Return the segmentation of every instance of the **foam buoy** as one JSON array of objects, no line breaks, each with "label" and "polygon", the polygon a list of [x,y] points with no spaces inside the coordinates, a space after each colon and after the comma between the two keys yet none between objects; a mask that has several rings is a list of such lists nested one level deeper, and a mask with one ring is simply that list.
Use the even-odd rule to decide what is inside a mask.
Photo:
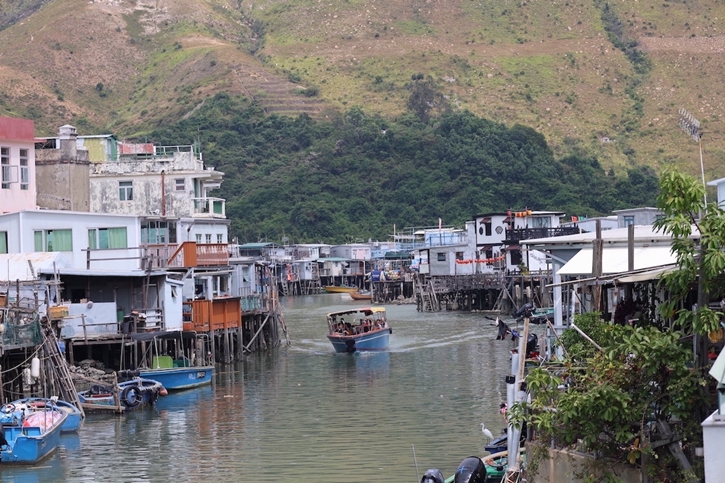
[{"label": "foam buoy", "polygon": [[34,378],[39,378],[40,376],[40,361],[38,357],[33,357],[31,361],[31,376]]}]

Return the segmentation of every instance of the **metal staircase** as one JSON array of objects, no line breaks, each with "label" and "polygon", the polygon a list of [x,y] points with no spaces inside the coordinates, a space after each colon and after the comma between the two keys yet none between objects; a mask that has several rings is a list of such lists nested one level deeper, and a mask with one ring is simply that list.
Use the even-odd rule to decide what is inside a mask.
[{"label": "metal staircase", "polygon": [[414,279],[415,292],[419,300],[419,310],[425,312],[434,312],[440,310],[440,303],[437,296],[432,280],[430,280],[426,283],[421,282],[419,278]]}]

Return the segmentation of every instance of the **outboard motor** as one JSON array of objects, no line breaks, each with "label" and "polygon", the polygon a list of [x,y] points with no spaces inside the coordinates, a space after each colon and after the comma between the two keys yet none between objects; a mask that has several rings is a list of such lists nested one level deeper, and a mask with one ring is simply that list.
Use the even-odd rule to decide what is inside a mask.
[{"label": "outboard motor", "polygon": [[529,302],[520,307],[517,311],[511,315],[516,319],[523,317],[530,317],[533,312],[535,308],[534,304]]},{"label": "outboard motor", "polygon": [[532,357],[532,353],[537,351],[538,343],[538,336],[533,333],[529,333],[526,345],[526,358]]},{"label": "outboard motor", "polygon": [[479,457],[471,456],[463,460],[456,471],[454,481],[454,483],[485,483],[487,479],[487,475],[484,463]]},{"label": "outboard motor", "polygon": [[441,471],[437,468],[433,468],[427,470],[422,478],[420,483],[445,483],[445,479]]}]

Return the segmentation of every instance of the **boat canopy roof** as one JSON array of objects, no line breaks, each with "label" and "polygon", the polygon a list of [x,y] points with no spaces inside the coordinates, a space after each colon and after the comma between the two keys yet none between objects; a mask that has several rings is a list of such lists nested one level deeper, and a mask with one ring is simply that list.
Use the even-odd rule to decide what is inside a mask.
[{"label": "boat canopy roof", "polygon": [[375,313],[385,313],[385,307],[365,307],[363,308],[359,308],[344,310],[342,311],[332,312],[327,315],[329,319],[329,317],[345,315],[354,314],[358,314],[371,315]]},{"label": "boat canopy roof", "polygon": [[131,339],[138,341],[150,341],[154,339],[192,339],[197,337],[197,332],[193,331],[157,331],[155,332],[137,333],[131,334]]}]

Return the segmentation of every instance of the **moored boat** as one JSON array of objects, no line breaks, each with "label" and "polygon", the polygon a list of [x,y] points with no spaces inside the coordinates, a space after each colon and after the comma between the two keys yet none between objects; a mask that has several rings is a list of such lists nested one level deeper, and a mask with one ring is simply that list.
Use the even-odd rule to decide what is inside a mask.
[{"label": "moored boat", "polygon": [[130,410],[148,405],[153,405],[160,395],[165,395],[166,391],[160,382],[153,380],[141,378],[134,378],[126,381],[118,383],[116,389],[112,386],[97,384],[92,385],[90,389],[86,391],[79,392],[79,396],[82,405],[89,404],[96,407],[103,406],[110,408],[121,406],[126,410]]},{"label": "moored boat", "polygon": [[0,409],[0,425],[2,429],[0,440],[0,464],[18,463],[25,464],[32,464],[41,460],[55,450],[60,440],[61,428],[69,415],[54,406],[49,405],[40,410],[40,409],[27,412],[20,404],[9,403]]},{"label": "moored boat", "polygon": [[61,428],[61,432],[77,432],[80,428],[84,416],[80,409],[71,403],[66,401],[60,400],[55,397],[49,398],[31,397],[18,400],[11,403],[18,407],[23,408],[27,414],[31,412],[45,411],[49,407],[53,407],[61,411],[65,412],[68,416],[63,424]]},{"label": "moored boat", "polygon": [[[207,359],[203,365],[193,364],[190,358],[183,355],[185,352],[184,348],[188,347],[190,351],[197,346],[196,342],[200,337],[197,333],[189,331],[172,331],[141,334],[133,334],[133,340],[150,342],[150,350],[154,354],[151,358],[151,363],[149,367],[139,367],[135,375],[160,382],[166,390],[171,391],[188,389],[212,383],[214,368],[213,363]],[[159,341],[165,341],[175,343],[180,356],[175,359],[168,355],[161,355],[158,345]],[[148,357],[144,363],[148,365]],[[194,357],[194,360],[204,359]]]},{"label": "moored boat", "polygon": [[358,287],[346,286],[342,285],[344,286],[326,286],[325,285],[324,290],[329,293],[348,293],[356,291],[358,291]]},{"label": "moored boat", "polygon": [[368,291],[354,291],[349,293],[350,297],[354,300],[371,300],[372,298],[372,293]]},{"label": "moored boat", "polygon": [[[392,328],[388,325],[385,307],[366,307],[335,312],[327,314],[328,330],[327,338],[338,353],[353,353],[357,351],[378,351],[387,349]],[[344,317],[348,317],[347,322]]]}]

